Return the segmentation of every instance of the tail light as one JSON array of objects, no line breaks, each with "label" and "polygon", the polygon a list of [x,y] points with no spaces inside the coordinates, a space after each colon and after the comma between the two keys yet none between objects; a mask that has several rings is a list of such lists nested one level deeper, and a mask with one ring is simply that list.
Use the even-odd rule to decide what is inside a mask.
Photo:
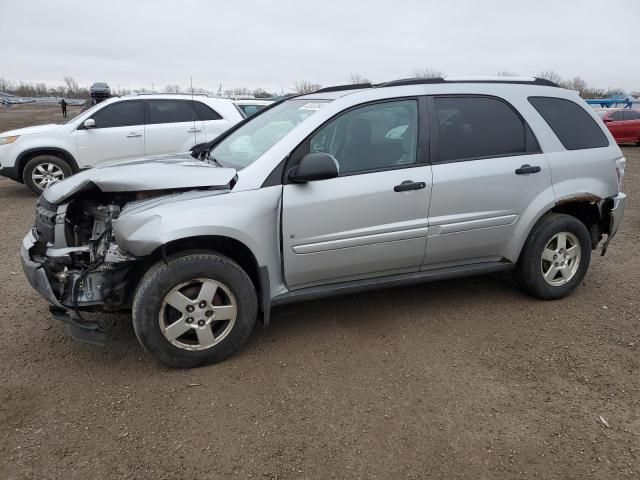
[{"label": "tail light", "polygon": [[619,192],[623,191],[623,184],[626,161],[625,157],[621,157],[615,160],[615,167],[618,186],[618,190]]}]

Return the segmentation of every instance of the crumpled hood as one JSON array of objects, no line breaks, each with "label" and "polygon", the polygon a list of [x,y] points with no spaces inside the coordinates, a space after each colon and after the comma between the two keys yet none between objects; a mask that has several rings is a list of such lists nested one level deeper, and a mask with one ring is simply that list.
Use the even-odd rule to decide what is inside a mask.
[{"label": "crumpled hood", "polygon": [[40,125],[22,128],[1,133],[0,136],[18,136],[35,134],[46,133],[50,132],[61,126],[58,124],[48,124],[46,125]]},{"label": "crumpled hood", "polygon": [[187,153],[178,155],[128,161],[112,164],[104,164],[92,169],[83,171],[49,187],[44,191],[44,196],[47,201],[53,203],[60,203],[77,193],[88,188],[96,187],[103,192],[127,192],[174,189],[213,187],[226,188],[236,175],[236,170],[231,168],[222,168],[209,163],[197,160]]}]

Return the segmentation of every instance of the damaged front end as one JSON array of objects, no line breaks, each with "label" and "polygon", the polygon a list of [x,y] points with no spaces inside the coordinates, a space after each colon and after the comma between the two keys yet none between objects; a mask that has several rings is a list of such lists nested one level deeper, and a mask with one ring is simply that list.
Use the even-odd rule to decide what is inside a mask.
[{"label": "damaged front end", "polygon": [[149,259],[136,257],[118,246],[114,229],[118,219],[126,217],[125,206],[132,211],[165,200],[174,200],[179,196],[220,193],[230,190],[237,178],[235,169],[217,167],[212,164],[195,160],[187,155],[176,155],[159,159],[144,159],[103,166],[81,172],[47,188],[36,203],[36,220],[34,226],[23,239],[21,254],[24,272],[31,286],[49,302],[54,316],[70,325],[71,334],[79,340],[101,343],[109,329],[108,325],[83,318],[83,312],[115,312],[129,310],[136,283]]},{"label": "damaged front end", "polygon": [[[80,195],[62,204],[49,203],[42,195],[36,205],[36,224],[23,240],[21,251],[23,268],[30,285],[50,302],[55,317],[68,323],[74,328],[71,333],[78,339],[77,329],[86,334],[91,331],[104,334],[108,333],[108,325],[86,321],[80,312],[94,311],[115,312],[127,308],[131,302],[131,271],[137,261],[136,257],[120,250],[114,239],[112,223],[119,215],[125,204],[136,199],[136,194],[108,195],[94,192],[90,194]],[[68,309],[76,313],[75,319],[68,315]]]}]

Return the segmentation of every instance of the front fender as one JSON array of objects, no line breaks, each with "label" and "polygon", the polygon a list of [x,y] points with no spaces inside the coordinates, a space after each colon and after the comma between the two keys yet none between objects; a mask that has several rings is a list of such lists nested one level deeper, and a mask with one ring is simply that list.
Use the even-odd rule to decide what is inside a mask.
[{"label": "front fender", "polygon": [[280,262],[279,236],[282,185],[272,187],[204,197],[178,202],[165,202],[149,209],[133,210],[129,215],[125,211],[113,224],[115,238],[119,246],[127,252],[140,257],[148,255],[161,246],[176,240],[202,236],[219,236],[231,238],[240,242],[250,249],[257,261],[259,266],[268,268],[272,290],[282,284]]}]

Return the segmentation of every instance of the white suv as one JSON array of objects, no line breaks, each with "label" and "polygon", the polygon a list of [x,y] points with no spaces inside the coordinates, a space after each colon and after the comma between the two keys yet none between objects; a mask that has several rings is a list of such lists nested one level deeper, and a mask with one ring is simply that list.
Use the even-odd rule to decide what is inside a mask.
[{"label": "white suv", "polygon": [[50,184],[55,183],[77,172],[107,161],[119,161],[186,151],[195,145],[210,141],[243,118],[231,100],[210,97],[203,95],[147,94],[113,98],[100,103],[62,125],[56,124],[36,126],[0,133],[0,175],[25,183],[34,193],[40,193]]}]

